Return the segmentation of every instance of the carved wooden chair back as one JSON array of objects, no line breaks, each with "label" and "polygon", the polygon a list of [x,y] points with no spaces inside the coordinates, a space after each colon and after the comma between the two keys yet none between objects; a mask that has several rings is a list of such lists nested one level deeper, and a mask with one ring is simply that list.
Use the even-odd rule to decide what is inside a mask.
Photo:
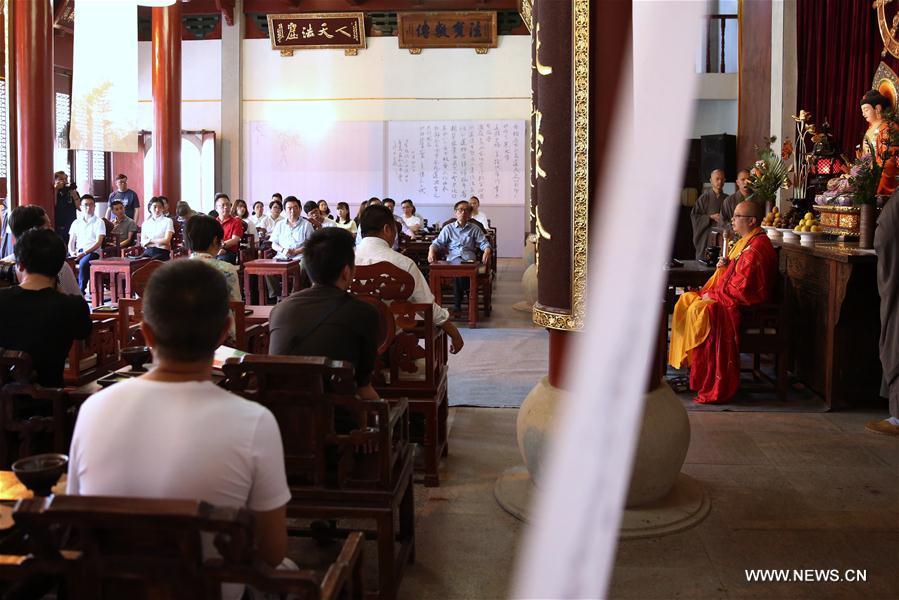
[{"label": "carved wooden chair back", "polygon": [[142,320],[142,301],[140,298],[132,299],[122,298],[118,304],[118,318],[119,348],[122,349],[132,346],[145,346],[145,341],[141,332],[140,333],[139,325]]},{"label": "carved wooden chair back", "polygon": [[139,268],[131,275],[131,288],[133,292],[139,296],[143,295],[147,283],[152,275],[159,267],[163,266],[164,262],[156,260],[152,260]]},{"label": "carved wooden chair back", "polygon": [[0,387],[8,383],[29,383],[33,381],[35,376],[32,359],[27,353],[15,350],[11,350],[0,348]]},{"label": "carved wooden chair back", "polygon": [[[265,592],[284,593],[303,599],[359,598],[361,593],[361,534],[355,533],[349,536],[335,563],[331,564],[324,575],[310,571],[278,571],[262,563],[255,552],[253,516],[245,509],[213,506],[205,502],[186,500],[55,495],[18,501],[13,514],[16,524],[25,534],[21,552],[30,556],[32,571],[62,574],[71,597],[84,598],[188,599],[215,600],[222,598],[221,583],[248,584]],[[210,539],[221,558],[204,556],[204,537]],[[61,544],[59,532],[68,532]]]},{"label": "carved wooden chair back", "polygon": [[[774,385],[779,400],[785,400],[788,392],[789,342],[788,323],[784,299],[784,285],[783,276],[778,272],[774,277],[771,299],[767,302],[741,308],[740,315],[739,352],[753,355],[753,376],[757,379],[765,379]],[[775,356],[775,378],[768,377],[761,369],[761,354],[769,354]]]},{"label": "carved wooden chair back", "polygon": [[0,468],[8,470],[16,460],[45,452],[67,453],[74,419],[67,411],[68,395],[63,389],[45,388],[31,384],[9,383],[0,388],[0,431],[2,435],[0,442]]}]

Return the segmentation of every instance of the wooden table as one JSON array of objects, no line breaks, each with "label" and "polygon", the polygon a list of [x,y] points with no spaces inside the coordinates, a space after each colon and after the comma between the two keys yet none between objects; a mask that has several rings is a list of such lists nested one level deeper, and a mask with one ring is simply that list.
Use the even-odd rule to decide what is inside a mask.
[{"label": "wooden table", "polygon": [[280,261],[273,259],[258,259],[243,263],[244,275],[244,294],[249,300],[251,287],[251,277],[256,276],[260,303],[268,297],[265,284],[265,276],[271,275],[280,277],[282,282],[280,299],[286,298],[290,292],[289,280],[293,279],[293,291],[300,290],[301,260]]},{"label": "wooden table", "polygon": [[119,282],[124,281],[124,297],[128,298],[132,297],[131,282],[131,277],[136,269],[150,262],[150,258],[138,258],[132,259],[116,257],[91,261],[91,305],[97,307],[103,304],[103,277],[108,274],[111,300],[115,304],[119,299]]},{"label": "wooden table", "polygon": [[251,311],[245,318],[247,324],[252,325],[264,323],[269,321],[271,312],[274,306],[270,305],[247,305],[246,309]]},{"label": "wooden table", "polygon": [[468,324],[470,328],[476,328],[477,324],[478,302],[478,274],[482,264],[478,262],[464,263],[458,262],[436,261],[430,264],[429,275],[429,285],[437,303],[442,305],[442,284],[444,279],[466,278],[470,280],[468,310]]},{"label": "wooden table", "polygon": [[790,329],[790,346],[794,371],[801,380],[824,399],[828,408],[838,408],[859,400],[877,400],[882,374],[879,358],[879,297],[876,280],[876,256],[872,251],[860,250],[856,243],[822,242],[808,247],[795,243],[777,241],[773,243],[779,250],[779,268],[785,279],[784,297]]}]

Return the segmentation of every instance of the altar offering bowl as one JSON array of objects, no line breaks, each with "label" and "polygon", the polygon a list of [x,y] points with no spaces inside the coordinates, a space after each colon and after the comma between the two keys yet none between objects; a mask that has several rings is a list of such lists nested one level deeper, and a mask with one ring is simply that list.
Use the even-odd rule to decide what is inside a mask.
[{"label": "altar offering bowl", "polygon": [[49,496],[53,487],[67,469],[68,457],[62,454],[49,453],[36,455],[18,460],[12,466],[12,470],[23,485],[33,492],[35,496]]}]

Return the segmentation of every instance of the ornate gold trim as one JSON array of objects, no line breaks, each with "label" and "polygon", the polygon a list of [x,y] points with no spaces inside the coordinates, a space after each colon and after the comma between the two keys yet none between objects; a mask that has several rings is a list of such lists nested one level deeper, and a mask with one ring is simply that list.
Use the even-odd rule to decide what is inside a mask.
[{"label": "ornate gold trim", "polygon": [[530,32],[533,32],[533,6],[534,0],[519,0],[519,13],[523,22]]},{"label": "ornate gold trim", "polygon": [[541,308],[539,304],[535,304],[533,308],[533,315],[532,320],[537,325],[546,328],[569,331],[576,331],[583,328],[583,321],[570,313],[553,311]]},{"label": "ornate gold trim", "polygon": [[590,0],[575,0],[573,14],[574,61],[573,66],[574,88],[574,162],[572,222],[572,312],[577,329],[582,329],[585,315],[588,259],[588,228],[589,194],[588,164],[589,156],[589,90],[590,84],[589,61],[590,39]]}]

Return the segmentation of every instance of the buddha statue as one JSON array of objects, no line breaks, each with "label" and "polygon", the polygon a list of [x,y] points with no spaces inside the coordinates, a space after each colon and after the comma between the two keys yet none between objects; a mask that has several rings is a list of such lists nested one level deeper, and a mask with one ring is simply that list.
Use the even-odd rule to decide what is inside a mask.
[{"label": "buddha statue", "polygon": [[899,174],[896,158],[899,147],[891,145],[891,126],[884,113],[892,107],[890,100],[877,90],[869,90],[861,100],[861,109],[863,117],[869,126],[864,136],[860,151],[860,156],[870,154],[872,146],[875,152],[874,160],[883,167],[881,178],[877,191],[877,195],[891,195],[897,187],[897,174]]}]

